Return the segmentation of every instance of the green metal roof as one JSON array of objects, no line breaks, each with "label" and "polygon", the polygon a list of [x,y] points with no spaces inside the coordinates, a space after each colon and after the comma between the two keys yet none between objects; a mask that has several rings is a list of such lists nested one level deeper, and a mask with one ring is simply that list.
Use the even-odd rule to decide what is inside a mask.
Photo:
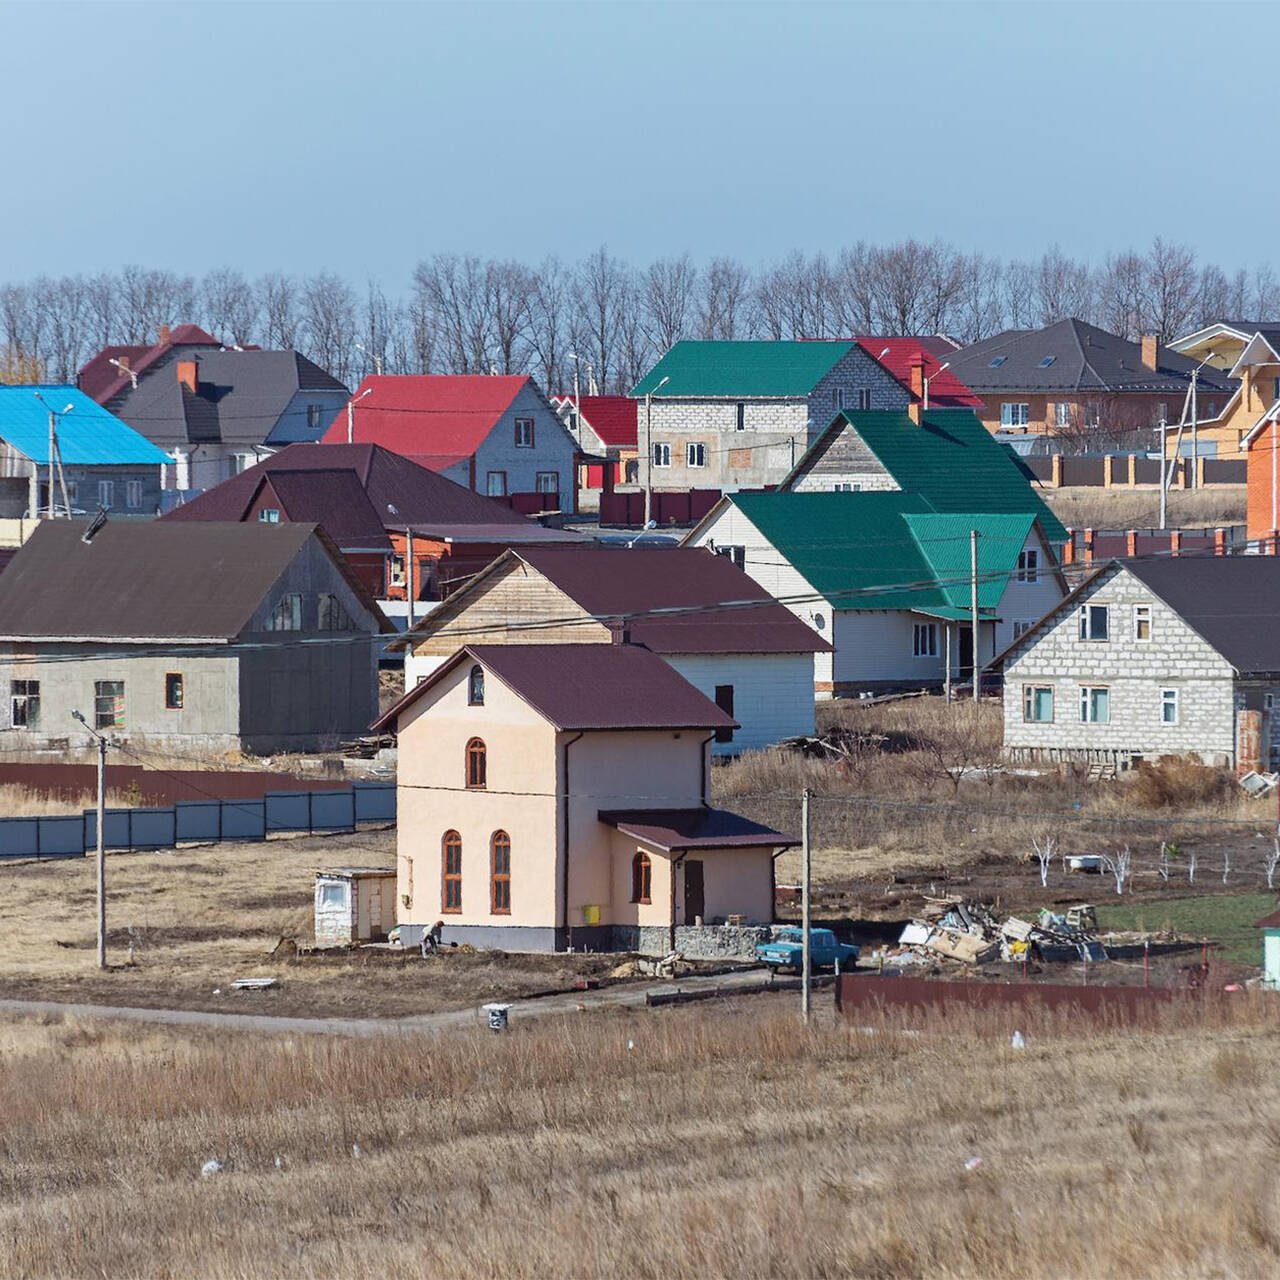
[{"label": "green metal roof", "polygon": [[[856,344],[851,341],[685,341],[678,342],[629,393],[634,398],[651,393],[665,397],[751,398],[806,396]],[[670,379],[658,393],[657,388],[664,378]]]},{"label": "green metal roof", "polygon": [[970,530],[978,529],[979,611],[989,617],[997,606],[1036,516],[1030,514],[938,513],[929,500],[918,494],[890,491],[847,493],[738,493],[728,497],[805,579],[836,608],[854,610],[912,610],[944,618],[969,618],[970,566]]},{"label": "green metal roof", "polygon": [[[927,497],[935,512],[1029,514],[1037,516],[1049,542],[1065,542],[1066,532],[1002,444],[994,439],[974,413],[963,408],[928,411],[918,426],[907,413],[884,411],[845,411],[837,416],[813,447],[818,448],[847,422],[858,434],[904,490]],[[805,464],[803,457],[783,484],[784,489]]]}]

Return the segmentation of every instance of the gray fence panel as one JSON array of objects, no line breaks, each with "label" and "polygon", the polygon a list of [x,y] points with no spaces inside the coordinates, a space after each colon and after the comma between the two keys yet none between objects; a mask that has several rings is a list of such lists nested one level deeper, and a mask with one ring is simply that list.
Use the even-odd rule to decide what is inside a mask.
[{"label": "gray fence panel", "polygon": [[[173,807],[160,808],[112,809],[106,810],[106,821],[104,827],[105,847],[113,849],[165,848],[173,847],[176,842],[176,816]],[[96,848],[97,820],[96,810],[84,810],[83,823],[85,849]]]},{"label": "gray fence panel", "polygon": [[1240,459],[1221,459],[1205,458],[1204,463],[1204,483],[1235,484],[1243,484],[1247,482],[1247,461]]},{"label": "gray fence panel", "polygon": [[1063,457],[1061,469],[1061,481],[1064,486],[1100,486],[1104,484],[1104,458],[1097,456],[1079,456],[1077,457]]},{"label": "gray fence panel", "polygon": [[224,840],[264,840],[266,836],[265,801],[239,800],[221,802],[222,829],[220,838]]},{"label": "gray fence panel", "polygon": [[355,796],[355,814],[357,822],[377,821],[392,822],[396,820],[396,785],[392,783],[375,782],[373,783],[354,783],[353,788]]},{"label": "gray fence panel", "polygon": [[341,830],[354,831],[356,826],[356,803],[354,790],[311,793],[312,805],[312,830]]},{"label": "gray fence panel", "polygon": [[221,817],[222,801],[175,802],[175,839],[180,842],[215,841],[221,837]]},{"label": "gray fence panel", "polygon": [[266,831],[307,831],[311,829],[310,815],[312,800],[310,792],[269,792],[264,795]]},{"label": "gray fence panel", "polygon": [[82,857],[85,850],[83,818],[79,815],[59,815],[39,817],[0,818],[0,858]]},{"label": "gray fence panel", "polygon": [[1053,459],[1049,456],[1026,456],[1020,458],[1020,462],[1035,475],[1038,480],[1045,482],[1052,480],[1053,472]]}]

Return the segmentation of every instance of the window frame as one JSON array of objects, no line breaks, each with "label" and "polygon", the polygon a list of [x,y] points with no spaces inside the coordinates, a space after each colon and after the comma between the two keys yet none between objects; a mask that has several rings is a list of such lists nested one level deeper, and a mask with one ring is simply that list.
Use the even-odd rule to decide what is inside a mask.
[{"label": "window frame", "polygon": [[[39,728],[40,714],[40,681],[27,679],[10,679],[10,727],[16,729],[34,730]],[[17,713],[20,702],[23,709],[22,719],[20,724]]]},{"label": "window frame", "polygon": [[306,410],[307,426],[309,430],[317,430],[323,426],[323,421],[324,405],[316,403],[307,403]]},{"label": "window frame", "polygon": [[466,790],[487,790],[487,746],[479,736],[472,736],[467,742],[464,751],[464,777]]},{"label": "window frame", "polygon": [[745,402],[736,402],[735,407],[735,431],[741,432],[746,430],[745,413],[746,406]]},{"label": "window frame", "polygon": [[912,656],[917,659],[935,659],[939,657],[938,633],[938,624],[934,622],[914,622],[913,627]]},{"label": "window frame", "polygon": [[1071,426],[1072,406],[1070,401],[1054,401],[1054,425],[1058,428],[1065,428]]},{"label": "window frame", "polygon": [[302,592],[287,592],[279,598],[268,619],[267,631],[279,632],[301,631],[303,627],[302,614]]},{"label": "window frame", "polygon": [[469,670],[467,680],[467,694],[469,706],[483,706],[485,702],[484,677],[484,668],[479,664],[474,664]]},{"label": "window frame", "polygon": [[[498,829],[490,836],[490,915],[508,915],[512,914],[511,895],[511,839],[509,833],[502,829]],[[505,849],[505,871],[499,871],[498,857],[500,849]],[[500,902],[500,897],[505,898],[505,902]]]},{"label": "window frame", "polygon": [[318,597],[317,630],[326,633],[350,632],[357,630],[356,624],[335,592],[321,592]]},{"label": "window frame", "polygon": [[[463,909],[462,898],[463,847],[461,835],[457,830],[452,828],[445,831],[441,838],[441,914],[461,914]],[[457,868],[451,871],[451,861]]]},{"label": "window frame", "polygon": [[[331,880],[321,882],[317,887],[317,895],[319,900],[317,906],[320,911],[349,909],[351,901],[351,885],[345,882]],[[340,898],[336,901],[328,901],[329,896],[332,891],[337,891]]]},{"label": "window frame", "polygon": [[1030,402],[1018,402],[1001,402],[1001,427],[1024,427],[1030,425]]},{"label": "window frame", "polygon": [[1028,619],[1016,619],[1012,621],[1012,637],[1013,641],[1017,641],[1030,630],[1035,626],[1035,621]]},{"label": "window frame", "polygon": [[860,412],[872,411],[872,389],[869,387],[857,388],[857,400],[856,409]]},{"label": "window frame", "polygon": [[[1110,725],[1110,685],[1079,685],[1080,693],[1080,722],[1086,724],[1093,724]],[[1094,698],[1099,693],[1105,695],[1106,713],[1105,718],[1099,718],[1095,713],[1096,709]]]},{"label": "window frame", "polygon": [[669,469],[671,465],[671,448],[668,442],[657,441],[652,443],[652,466],[656,469]]},{"label": "window frame", "polygon": [[[508,489],[507,472],[503,470],[487,471],[486,478],[485,496],[492,498],[502,498],[508,496]],[[495,480],[501,483],[495,493]]]},{"label": "window frame", "polygon": [[[1152,605],[1144,603],[1133,605],[1133,638],[1135,643],[1148,644],[1153,641],[1154,631]],[[1141,633],[1144,621],[1147,633],[1144,637]]]},{"label": "window frame", "polygon": [[1016,581],[1033,585],[1039,582],[1039,547],[1025,547],[1018,553]]},{"label": "window frame", "polygon": [[631,892],[630,903],[638,905],[652,905],[652,860],[644,850],[637,849],[631,861]]},{"label": "window frame", "polygon": [[166,672],[164,679],[164,697],[166,710],[183,710],[185,690],[183,672]]},{"label": "window frame", "polygon": [[257,516],[257,522],[267,524],[279,524],[281,513],[279,508],[272,508],[264,507],[259,509]]},{"label": "window frame", "polygon": [[126,479],[125,484],[126,509],[137,510],[142,507],[143,495],[143,481],[139,479]]},{"label": "window frame", "polygon": [[[718,709],[731,717],[735,717],[735,689],[733,684],[719,684],[714,687],[714,696],[713,700]],[[714,740],[718,743],[729,743],[733,741],[736,730],[731,727],[717,727],[714,732]]]},{"label": "window frame", "polygon": [[[535,472],[535,492],[542,494],[554,494],[558,496],[560,492],[560,475],[558,471],[545,470]],[[551,487],[546,487],[546,482],[550,477]]]},{"label": "window frame", "polygon": [[[1160,692],[1160,722],[1163,727],[1176,727],[1180,724],[1181,706],[1180,689],[1176,687],[1161,687]],[[1166,717],[1165,712],[1171,706],[1173,713],[1172,718]]]},{"label": "window frame", "polygon": [[[1110,639],[1110,604],[1091,604],[1087,603],[1080,606],[1078,614],[1078,638],[1082,643],[1108,643]],[[1103,634],[1099,635],[1095,633],[1094,619],[1099,612],[1103,619]]]},{"label": "window frame", "polygon": [[534,417],[521,416],[514,418],[514,447],[518,448],[531,449],[535,448],[535,421]]},{"label": "window frame", "polygon": [[99,506],[108,510],[113,509],[114,501],[115,481],[110,479],[99,479],[98,484],[98,494]]},{"label": "window frame", "polygon": [[[1023,722],[1031,724],[1051,724],[1055,722],[1056,712],[1056,687],[1052,685],[1036,684],[1023,684]],[[1048,717],[1033,714],[1039,707],[1038,696],[1048,694]]]},{"label": "window frame", "polygon": [[[105,729],[112,730],[125,728],[126,723],[125,702],[125,680],[99,680],[94,682],[94,728],[100,730]],[[105,719],[101,707],[105,698],[112,698],[117,705],[111,720]],[[104,692],[109,688],[119,689],[117,693]]]},{"label": "window frame", "polygon": [[706,468],[706,446],[704,442],[696,441],[688,441],[686,445],[686,466],[690,468]]}]

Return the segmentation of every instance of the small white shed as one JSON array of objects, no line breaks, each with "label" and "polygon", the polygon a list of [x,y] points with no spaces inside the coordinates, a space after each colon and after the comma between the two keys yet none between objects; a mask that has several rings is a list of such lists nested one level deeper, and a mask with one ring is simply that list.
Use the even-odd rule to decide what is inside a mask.
[{"label": "small white shed", "polygon": [[1280,990],[1280,911],[1276,911],[1256,923],[1263,932],[1263,984],[1270,988]]},{"label": "small white shed", "polygon": [[396,923],[396,871],[390,867],[346,867],[316,870],[314,909],[314,932],[317,946],[338,946],[361,942],[385,940]]}]

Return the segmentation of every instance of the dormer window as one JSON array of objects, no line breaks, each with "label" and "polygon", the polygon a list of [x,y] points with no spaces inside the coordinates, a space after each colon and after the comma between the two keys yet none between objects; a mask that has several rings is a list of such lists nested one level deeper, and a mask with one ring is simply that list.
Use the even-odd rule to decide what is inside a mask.
[{"label": "dormer window", "polygon": [[1042,369],[1050,367],[1056,360],[1056,355],[1047,355],[1040,360],[1038,367]]},{"label": "dormer window", "polygon": [[474,706],[484,706],[484,671],[478,664],[471,668],[468,679],[468,704]]},{"label": "dormer window", "polygon": [[991,360],[989,367],[994,368],[999,368],[1006,362],[1007,357],[1003,355],[998,355]]}]

